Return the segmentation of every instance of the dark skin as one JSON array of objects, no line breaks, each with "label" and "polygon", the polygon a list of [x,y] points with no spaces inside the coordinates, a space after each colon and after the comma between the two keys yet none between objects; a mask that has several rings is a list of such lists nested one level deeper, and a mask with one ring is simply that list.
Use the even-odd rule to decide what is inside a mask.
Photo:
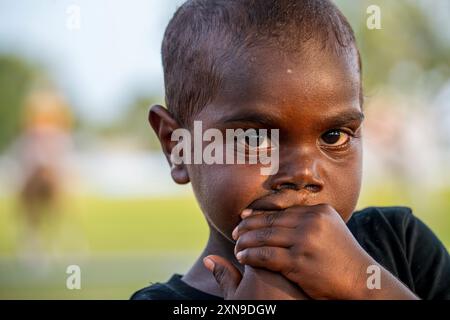
[{"label": "dark skin", "polygon": [[279,170],[275,175],[263,176],[260,172],[261,164],[171,165],[170,153],[176,142],[170,141],[171,133],[180,126],[162,106],[152,106],[149,118],[172,168],[172,178],[179,184],[191,182],[194,192],[207,221],[210,231],[208,243],[199,258],[181,280],[202,291],[229,299],[417,299],[411,291],[381,266],[381,290],[368,290],[366,268],[370,265],[378,265],[355,240],[346,225],[356,206],[361,186],[362,156],[361,128],[363,117],[359,99],[360,81],[356,53],[339,56],[312,46],[300,55],[281,55],[273,49],[253,49],[254,53],[249,61],[236,60],[226,71],[224,84],[218,95],[193,120],[202,120],[203,130],[214,128],[221,130],[243,128],[279,128]]}]

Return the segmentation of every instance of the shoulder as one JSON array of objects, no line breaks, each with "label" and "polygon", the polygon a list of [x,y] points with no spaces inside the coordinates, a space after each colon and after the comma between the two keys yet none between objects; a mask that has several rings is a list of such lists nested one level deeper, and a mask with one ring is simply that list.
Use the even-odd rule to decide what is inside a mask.
[{"label": "shoulder", "polygon": [[379,223],[383,222],[392,225],[398,225],[403,226],[410,220],[414,218],[411,208],[404,206],[392,206],[378,207],[372,206],[357,211],[353,213],[352,219],[354,219],[359,223],[367,224],[368,223]]},{"label": "shoulder", "polygon": [[184,299],[179,295],[169,286],[165,283],[156,282],[150,285],[135,292],[130,298],[130,300],[173,300]]},{"label": "shoulder", "polygon": [[369,207],[355,212],[347,224],[348,227],[358,242],[372,258],[382,265],[393,274],[398,277],[411,288],[413,284],[412,278],[408,267],[410,263],[408,251],[407,226],[412,215],[411,209],[404,207]]},{"label": "shoulder", "polygon": [[370,255],[406,284],[422,298],[429,299],[450,299],[450,282],[444,279],[450,279],[450,257],[444,245],[427,225],[414,215],[410,208],[401,206],[391,207],[369,207],[355,212],[347,224],[357,240]]},{"label": "shoulder", "polygon": [[401,245],[405,245],[405,243],[408,229],[417,219],[413,214],[411,208],[403,206],[388,206],[384,207],[368,207],[355,212],[348,222],[348,226],[359,240],[370,240],[367,238],[382,238],[388,236],[388,239],[397,241]]},{"label": "shoulder", "polygon": [[189,285],[182,280],[183,274],[175,273],[164,283],[157,282],[136,292],[131,296],[130,300],[223,300],[222,297],[212,295],[208,293],[199,290]]},{"label": "shoulder", "polygon": [[411,208],[403,206],[390,206],[388,207],[368,207],[355,212],[348,223],[349,228],[353,231],[358,238],[365,240],[369,240],[384,239],[394,241],[406,251],[410,251],[414,248],[418,241],[421,241],[422,246],[426,244],[431,245],[443,245],[430,228],[424,222],[414,215]]}]

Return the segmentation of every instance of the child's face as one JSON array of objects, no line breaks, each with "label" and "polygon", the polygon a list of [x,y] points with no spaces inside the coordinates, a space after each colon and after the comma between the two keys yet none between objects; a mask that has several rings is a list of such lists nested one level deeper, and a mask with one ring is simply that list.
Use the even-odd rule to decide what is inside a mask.
[{"label": "child's face", "polygon": [[232,242],[231,232],[239,222],[241,211],[246,208],[265,210],[283,209],[296,205],[310,205],[325,203],[332,205],[346,222],[356,207],[360,189],[362,165],[362,142],[360,138],[362,115],[359,98],[360,83],[356,55],[344,55],[340,57],[318,50],[295,58],[283,59],[276,53],[267,49],[256,51],[250,62],[236,62],[226,74],[224,87],[219,94],[194,120],[202,120],[203,130],[210,128],[224,129],[272,128],[279,129],[279,169],[276,174],[267,176],[260,173],[261,164],[214,164],[188,165],[187,170],[196,196],[205,215],[211,225]]}]

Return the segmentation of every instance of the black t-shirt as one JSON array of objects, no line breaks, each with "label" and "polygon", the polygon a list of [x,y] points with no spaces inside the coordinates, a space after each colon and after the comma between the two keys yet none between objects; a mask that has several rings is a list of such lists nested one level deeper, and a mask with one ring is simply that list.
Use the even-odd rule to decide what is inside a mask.
[{"label": "black t-shirt", "polygon": [[[355,212],[347,224],[348,227],[356,239],[368,254],[400,280],[422,299],[450,299],[450,256],[443,244],[425,224],[412,214],[411,209],[404,207],[371,207]],[[137,300],[223,300],[221,297],[209,294],[192,287],[181,280],[182,275],[175,272],[167,282],[163,283],[157,282],[134,293],[131,298]]]}]

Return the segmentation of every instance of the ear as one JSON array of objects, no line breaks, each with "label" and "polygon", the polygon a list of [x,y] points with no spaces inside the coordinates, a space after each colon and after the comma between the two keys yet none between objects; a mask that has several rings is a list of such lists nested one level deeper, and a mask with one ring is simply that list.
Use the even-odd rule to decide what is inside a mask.
[{"label": "ear", "polygon": [[171,175],[174,181],[179,184],[185,184],[190,181],[187,169],[185,164],[173,164],[171,160],[171,153],[173,148],[177,145],[178,141],[172,141],[171,139],[173,131],[181,127],[165,108],[159,105],[153,105],[150,109],[148,118],[149,122],[156,134],[161,144],[162,149],[171,168]]}]

